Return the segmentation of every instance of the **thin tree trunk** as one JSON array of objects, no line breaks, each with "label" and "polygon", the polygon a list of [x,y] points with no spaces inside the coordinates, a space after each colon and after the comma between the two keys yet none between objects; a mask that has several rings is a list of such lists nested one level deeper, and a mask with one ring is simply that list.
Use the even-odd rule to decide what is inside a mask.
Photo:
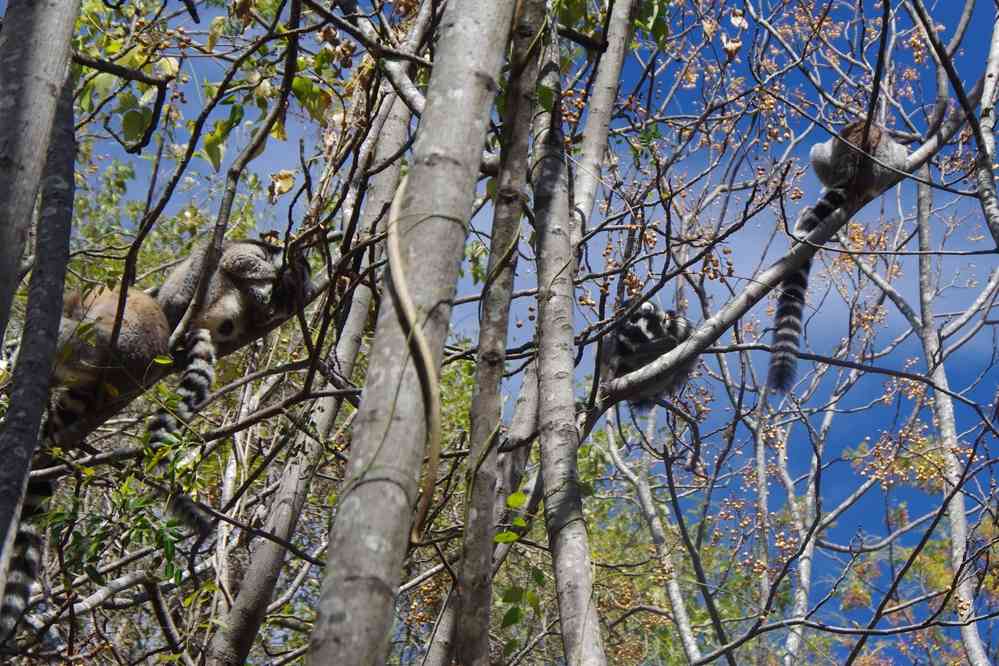
[{"label": "thin tree trunk", "polygon": [[[255,551],[239,593],[229,614],[211,642],[209,663],[218,666],[244,664],[262,622],[284,561],[285,549],[274,541],[264,540]],[[291,539],[306,500],[308,487],[323,450],[310,439],[304,443],[304,450],[287,464],[265,529],[286,540]],[[345,376],[350,376],[358,353],[372,298],[371,290],[361,283],[355,290],[349,315],[335,350],[335,368]],[[392,93],[382,102],[388,105],[387,118],[378,136],[374,162],[379,163],[397,153],[405,143],[410,114],[404,104],[399,103]],[[363,228],[373,231],[376,220],[391,200],[398,181],[401,163],[397,162],[375,175],[370,186],[362,221]],[[329,396],[318,401],[312,413],[321,440],[328,438],[339,411],[340,399]]]},{"label": "thin tree trunk", "polygon": [[[498,464],[498,481],[495,489],[492,513],[492,524],[499,524],[508,511],[506,500],[510,493],[517,489],[523,477],[530,451],[530,444],[537,430],[537,416],[538,390],[536,365],[532,360],[525,368],[520,392],[506,442],[513,450],[499,453]],[[435,624],[422,666],[446,666],[451,663],[454,634],[457,618],[455,595],[449,594]],[[494,575],[509,553],[512,544],[508,542],[494,545],[491,557]],[[540,498],[528,506],[526,513],[530,514],[540,502]],[[536,474],[534,483],[540,483]],[[532,490],[528,491],[534,500]]]},{"label": "thin tree trunk", "polygon": [[0,467],[0,531],[2,542],[0,553],[0,600],[3,596],[12,549],[32,457],[38,444],[38,434],[43,413],[48,402],[48,389],[55,353],[61,313],[64,282],[69,255],[69,245],[75,188],[74,174],[76,151],[72,91],[72,85],[68,80],[63,86],[47,154],[44,177],[41,184],[43,204],[40,208],[37,229],[37,252],[29,289],[26,318],[22,343],[13,376],[9,408],[0,431],[0,449],[4,462]]},{"label": "thin tree trunk", "polygon": [[[942,493],[945,498],[961,480],[963,465],[957,455],[960,445],[957,433],[952,399],[946,392],[950,390],[946,368],[943,361],[940,336],[935,324],[932,306],[933,290],[932,266],[933,262],[929,228],[932,194],[931,187],[920,183],[918,187],[918,215],[917,220],[919,235],[919,280],[922,327],[920,331],[929,378],[939,390],[932,392],[932,406],[942,452],[945,462],[944,476],[946,481]],[[957,578],[954,602],[961,622],[965,622],[974,615],[975,579],[965,562],[968,534],[964,492],[956,492],[947,506],[950,534],[951,565]],[[966,657],[972,666],[986,666],[991,663],[985,646],[978,632],[977,623],[969,622],[960,626],[960,634]],[[927,178],[927,169],[922,172]]]},{"label": "thin tree trunk", "polygon": [[456,601],[458,622],[455,644],[458,661],[463,666],[489,666],[490,614],[492,603],[493,538],[495,530],[493,518],[498,470],[497,450],[502,402],[500,387],[505,367],[505,351],[514,275],[517,263],[521,219],[525,201],[530,137],[540,53],[536,40],[545,18],[545,0],[525,0],[516,23],[512,41],[511,74],[508,89],[500,167],[492,230],[486,285],[482,295],[479,346],[476,368],[476,384],[470,408],[471,438],[467,477],[470,488]]},{"label": "thin tree trunk", "polygon": [[486,128],[506,45],[514,3],[455,0],[446,6],[410,175],[397,220],[405,268],[398,266],[419,315],[417,323],[431,348],[432,359],[412,358],[408,335],[397,311],[397,298],[385,299],[380,309],[364,396],[357,414],[346,483],[336,508],[318,615],[309,650],[311,664],[385,664],[396,590],[407,545],[427,429],[424,403],[417,363],[428,362],[439,368],[470,215]]},{"label": "thin tree trunk", "polygon": [[601,665],[606,663],[593,593],[593,576],[586,525],[583,515],[576,459],[579,441],[575,420],[573,377],[575,348],[573,323],[575,258],[571,238],[571,219],[560,106],[561,92],[557,38],[553,36],[542,65],[541,86],[552,92],[551,109],[539,113],[536,126],[534,177],[535,224],[537,231],[539,330],[538,354],[540,391],[539,418],[542,467],[545,491],[545,518],[553,560],[565,662],[572,665]]},{"label": "thin tree trunk", "polygon": [[[662,572],[666,579],[665,585],[672,612],[672,618],[688,662],[695,662],[701,655],[686,607],[683,591],[680,587],[667,538],[666,526],[657,508],[647,477],[653,460],[647,454],[643,453],[639,471],[632,470],[621,456],[616,443],[617,439],[616,426],[612,417],[605,418],[605,429],[607,440],[607,451],[613,463],[635,489],[640,508],[649,528]],[[651,420],[650,428],[655,428],[655,420]]]},{"label": "thin tree trunk", "polygon": [[17,286],[18,263],[26,240],[60,92],[65,82],[70,56],[72,34],[79,9],[79,0],[9,0],[0,33],[0,132],[0,269],[0,339],[9,321],[10,309]]},{"label": "thin tree trunk", "polygon": [[636,0],[611,0],[611,13],[605,38],[606,50],[601,54],[592,90],[587,106],[587,118],[582,134],[583,138],[573,188],[575,211],[578,219],[573,228],[573,244],[578,244],[591,213],[607,147],[607,139],[611,115],[618,101],[617,96],[621,72],[625,56],[630,52],[630,41],[632,34],[632,23],[637,5]]}]

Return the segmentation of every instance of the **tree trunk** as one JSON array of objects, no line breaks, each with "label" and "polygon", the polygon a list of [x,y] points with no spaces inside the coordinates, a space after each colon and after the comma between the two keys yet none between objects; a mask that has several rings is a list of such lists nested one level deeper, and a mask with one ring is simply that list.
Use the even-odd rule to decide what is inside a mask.
[{"label": "tree trunk", "polygon": [[[920,297],[922,326],[921,335],[928,376],[938,389],[932,392],[932,408],[945,465],[943,475],[946,481],[941,494],[945,499],[958,483],[963,483],[962,474],[964,465],[958,457],[960,444],[957,432],[952,398],[946,393],[950,390],[947,371],[944,365],[940,335],[935,323],[932,302],[934,291],[932,275],[933,262],[929,231],[932,191],[929,186],[919,183],[918,191],[919,270]],[[961,621],[960,634],[968,663],[974,666],[986,666],[991,663],[985,646],[978,632],[977,623],[967,621],[974,614],[975,578],[965,561],[968,538],[968,528],[964,492],[959,491],[954,494],[946,508],[949,523],[951,564],[956,580],[954,603]],[[922,174],[927,177],[925,168]]]},{"label": "tree trunk", "polygon": [[[285,549],[274,541],[264,540],[255,551],[240,591],[227,618],[211,642],[209,663],[219,666],[244,664],[263,620],[284,560]],[[307,496],[308,484],[323,450],[309,439],[300,455],[289,461],[284,471],[280,489],[275,497],[266,530],[288,541],[292,537]],[[372,298],[371,290],[361,283],[355,290],[349,316],[336,346],[334,366],[340,374],[350,377],[358,353]],[[405,143],[410,114],[393,93],[382,102],[389,106],[386,120],[379,133],[373,163],[379,163],[397,153]],[[389,203],[397,185],[401,163],[395,162],[388,168],[375,175],[369,190],[361,225],[371,233],[379,216]],[[338,413],[339,398],[334,397],[320,399],[312,412],[316,427],[323,441],[328,437]]]},{"label": "tree trunk", "polygon": [[486,284],[482,297],[479,348],[476,366],[476,383],[471,405],[471,446],[467,462],[468,468],[469,497],[456,601],[458,622],[455,644],[458,661],[463,666],[489,666],[490,614],[492,603],[492,563],[494,528],[493,514],[498,473],[497,450],[502,402],[500,387],[505,367],[505,352],[514,274],[517,263],[520,225],[526,194],[529,147],[540,50],[532,49],[545,17],[545,0],[525,0],[517,21],[512,39],[511,78],[508,89],[501,157]]},{"label": "tree trunk", "polygon": [[588,101],[586,123],[582,133],[583,139],[573,189],[575,212],[579,219],[573,226],[573,244],[579,243],[592,210],[606,150],[610,119],[616,103],[621,71],[625,56],[629,52],[633,18],[637,3],[633,0],[617,0],[611,3],[611,13],[605,38],[606,50],[601,54],[591,95]]},{"label": "tree trunk", "polygon": [[0,431],[0,448],[4,462],[0,467],[0,532],[3,546],[0,555],[0,599],[3,598],[12,548],[33,454],[37,448],[40,422],[48,402],[48,392],[61,316],[65,274],[69,256],[69,245],[75,188],[74,174],[76,151],[73,108],[73,86],[67,81],[63,86],[46,158],[44,177],[41,184],[43,204],[39,212],[36,259],[30,283],[24,333],[16,366],[13,376],[9,408]]},{"label": "tree trunk", "polygon": [[79,0],[9,0],[0,33],[0,132],[0,249],[0,329],[5,332],[9,319],[11,306],[17,286],[17,269],[29,227],[60,92],[66,78],[71,48],[71,39],[79,7]]},{"label": "tree trunk", "polygon": [[542,66],[541,86],[553,92],[551,110],[539,113],[536,127],[534,181],[535,223],[537,231],[539,329],[539,422],[542,472],[544,477],[546,526],[553,560],[565,662],[571,665],[599,666],[606,663],[592,588],[593,577],[586,526],[583,515],[576,459],[579,441],[575,420],[573,377],[575,344],[573,327],[575,258],[571,237],[571,220],[560,106],[561,88],[557,39],[553,37]]},{"label": "tree trunk", "polygon": [[431,349],[432,359],[411,358],[409,338],[397,312],[397,298],[384,300],[380,309],[364,396],[356,418],[347,481],[336,508],[317,622],[311,638],[309,660],[316,664],[384,664],[386,659],[396,591],[405,554],[426,434],[425,409],[417,365],[425,360],[439,368],[464,244],[467,221],[471,215],[482,148],[513,11],[513,2],[482,3],[478,0],[458,0],[446,6],[426,103],[414,151],[413,165],[397,219],[408,290],[418,312],[417,327],[421,327]]}]

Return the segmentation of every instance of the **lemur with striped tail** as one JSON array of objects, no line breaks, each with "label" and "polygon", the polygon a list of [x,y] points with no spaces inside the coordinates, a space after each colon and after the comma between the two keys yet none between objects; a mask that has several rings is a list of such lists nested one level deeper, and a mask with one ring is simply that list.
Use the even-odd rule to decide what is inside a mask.
[{"label": "lemur with striped tail", "polygon": [[[36,468],[50,466],[56,462],[48,451],[56,442],[60,433],[91,412],[100,410],[119,396],[133,395],[141,391],[148,373],[158,357],[167,357],[170,330],[162,310],[154,299],[137,289],[128,289],[119,336],[112,351],[111,338],[119,297],[117,290],[97,289],[88,293],[70,292],[65,296],[57,343],[57,352],[51,380],[52,398],[42,432],[42,440],[34,464]],[[36,523],[54,491],[54,481],[29,479],[9,567],[0,616],[0,643],[11,638],[26,607],[32,583],[36,579],[42,560],[42,531]]]},{"label": "lemur with striped tail", "polygon": [[[43,447],[55,442],[57,434],[87,413],[103,406],[95,401],[102,395],[124,395],[141,391],[147,371],[156,358],[167,355],[170,332],[178,324],[194,296],[208,249],[204,244],[172,270],[155,299],[138,290],[130,289],[114,356],[110,352],[110,339],[118,293],[103,291],[84,297],[69,295],[60,327],[59,360],[53,375],[54,402],[43,433]],[[281,248],[259,241],[234,241],[225,243],[217,269],[210,275],[204,305],[194,316],[182,352],[184,367],[178,391],[180,400],[175,409],[161,408],[149,423],[149,444],[154,450],[178,438],[182,427],[190,423],[207,397],[213,382],[216,344],[236,341],[250,330],[291,314],[308,287],[308,269],[304,259],[296,263],[294,271],[283,265]],[[0,616],[0,642],[8,641],[26,607],[31,584],[35,579],[41,562],[41,533],[31,520],[42,512],[54,489],[50,481],[31,481],[28,488]],[[213,518],[185,494],[171,493],[170,509],[203,540],[213,528]]]},{"label": "lemur with striped tail", "polygon": [[[869,198],[877,195],[898,178],[898,171],[904,171],[908,155],[906,148],[892,139],[884,129],[872,124],[868,128],[866,143],[864,135],[865,121],[861,120],[847,125],[838,135],[811,148],[810,161],[817,177],[826,189],[814,206],[805,209],[798,218],[794,231],[796,238],[801,239],[821,224],[849,199]],[[803,313],[812,261],[810,257],[800,268],[787,275],[780,284],[768,378],[769,387],[785,394],[794,382],[804,318]],[[867,146],[867,155],[860,151],[861,146]]]},{"label": "lemur with striped tail", "polygon": [[[646,301],[617,325],[605,343],[605,359],[613,378],[638,370],[670,351],[690,337],[693,327],[689,321],[672,310],[664,310],[650,301]],[[644,390],[640,394],[629,399],[629,403],[636,409],[643,411],[650,408],[668,393],[674,393],[683,385],[696,365],[697,356],[676,368],[660,381]],[[631,302],[627,300],[621,304],[622,309],[627,309]]]},{"label": "lemur with striped tail", "polygon": [[[149,442],[152,447],[162,446],[177,436],[181,424],[189,424],[208,395],[214,379],[214,364],[218,345],[237,342],[250,330],[265,326],[275,320],[286,319],[303,300],[309,284],[308,264],[301,258],[289,265],[285,263],[283,248],[262,240],[225,241],[216,269],[208,279],[204,303],[192,317],[185,345],[187,359],[178,394],[181,399],[174,414],[164,408],[156,416],[150,426]],[[172,329],[179,324],[195,296],[210,245],[202,242],[186,259],[173,269],[157,292],[157,299]],[[199,534],[199,543],[211,532],[213,519],[186,495],[172,495],[170,508]]]}]

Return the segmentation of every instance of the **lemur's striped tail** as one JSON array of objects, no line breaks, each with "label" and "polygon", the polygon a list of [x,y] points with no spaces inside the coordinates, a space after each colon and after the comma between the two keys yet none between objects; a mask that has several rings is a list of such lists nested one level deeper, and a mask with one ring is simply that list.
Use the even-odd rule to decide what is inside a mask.
[{"label": "lemur's striped tail", "polygon": [[0,608],[0,644],[7,642],[14,636],[18,624],[27,607],[32,585],[37,578],[42,562],[42,531],[33,521],[37,520],[37,516],[45,511],[45,504],[53,493],[52,481],[29,481],[27,492],[21,512],[21,519],[14,542],[2,604]]},{"label": "lemur's striped tail", "polygon": [[[781,283],[776,313],[768,379],[768,385],[776,391],[783,393],[789,391],[796,377],[797,355],[799,350],[804,318],[804,307],[812,261],[810,257],[799,269],[787,275]],[[846,190],[838,188],[827,189],[813,207],[804,210],[797,221],[795,233],[799,238],[809,233],[837,210],[846,200]]]},{"label": "lemur's striped tail", "polygon": [[[38,517],[47,510],[47,504],[54,492],[54,483],[50,480],[29,480],[17,528],[0,611],[0,645],[12,639],[23,614],[27,609],[32,585],[37,578],[42,565],[42,551],[44,530],[37,525]],[[53,436],[71,426],[92,408],[92,396],[71,388],[58,391],[44,423],[40,446],[43,451],[54,445]]]},{"label": "lemur's striped tail", "polygon": [[[174,413],[162,407],[149,423],[149,444],[154,450],[173,441],[179,436],[182,424],[187,425],[197,413],[197,409],[208,397],[214,378],[215,348],[208,329],[195,329],[189,333],[186,342],[187,361],[177,392],[180,398]],[[176,495],[171,498],[169,508],[184,524],[197,531],[200,539],[213,530],[213,518],[186,495]]]}]

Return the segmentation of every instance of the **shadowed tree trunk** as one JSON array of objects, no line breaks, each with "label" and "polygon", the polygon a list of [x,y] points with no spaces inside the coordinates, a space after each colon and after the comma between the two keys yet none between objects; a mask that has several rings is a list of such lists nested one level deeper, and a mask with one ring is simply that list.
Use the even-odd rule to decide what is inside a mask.
[{"label": "shadowed tree trunk", "polygon": [[[211,643],[209,663],[219,666],[244,664],[263,620],[281,570],[285,554],[284,546],[264,539],[255,551],[232,609]],[[308,439],[303,445],[303,451],[287,464],[265,529],[286,540],[290,540],[304,506],[315,465],[321,458],[322,448],[316,440]],[[373,294],[367,286],[360,284],[355,290],[348,319],[336,346],[334,367],[345,377],[350,377],[360,346]],[[382,102],[390,106],[384,124],[378,134],[373,163],[379,163],[397,153],[405,143],[410,113],[393,93]],[[401,165],[397,160],[388,168],[375,175],[368,189],[361,225],[372,233],[376,222],[391,200],[397,184]],[[340,398],[328,397],[320,400],[313,411],[313,417],[322,442],[328,438],[337,415]]]},{"label": "shadowed tree trunk", "polygon": [[71,81],[63,85],[49,144],[41,190],[42,197],[37,228],[37,251],[29,289],[27,310],[24,331],[31,334],[24,335],[13,377],[9,408],[0,431],[0,449],[4,462],[0,467],[0,531],[4,538],[0,556],[0,600],[3,596],[12,549],[32,457],[38,445],[39,428],[48,399],[49,381],[55,356],[69,248],[75,186],[74,174],[76,149]]},{"label": "shadowed tree trunk", "polygon": [[394,600],[407,545],[427,429],[425,406],[416,364],[424,362],[439,366],[465,240],[467,221],[471,214],[479,162],[513,11],[513,2],[483,3],[478,0],[460,0],[447,4],[410,173],[398,217],[404,267],[392,266],[408,283],[408,291],[417,311],[416,327],[423,328],[433,359],[412,358],[407,331],[397,312],[398,296],[382,301],[363,399],[355,422],[347,480],[337,506],[330,537],[328,563],[323,582],[318,619],[311,638],[309,660],[316,664],[385,664]]},{"label": "shadowed tree trunk", "polygon": [[0,33],[0,132],[0,338],[6,329],[17,281],[18,262],[23,250],[52,128],[58,98],[66,77],[70,56],[72,34],[79,8],[79,0],[9,0]]},{"label": "shadowed tree trunk", "polygon": [[583,516],[577,464],[579,437],[575,423],[573,376],[575,350],[573,325],[575,258],[573,249],[567,173],[560,107],[561,89],[557,38],[553,37],[542,65],[541,86],[553,92],[551,109],[539,113],[535,128],[533,183],[537,234],[539,329],[539,427],[545,494],[545,514],[549,543],[552,552],[564,653],[569,665],[599,666],[606,663],[592,588],[593,575],[586,524]]},{"label": "shadowed tree trunk", "polygon": [[469,496],[457,593],[457,615],[461,620],[457,627],[456,652],[459,663],[468,666],[489,666],[489,638],[495,524],[493,518],[498,470],[497,455],[502,398],[500,388],[505,366],[505,352],[514,274],[516,269],[520,236],[520,222],[527,197],[526,184],[529,145],[540,50],[537,38],[543,26],[545,0],[525,0],[515,24],[512,39],[512,70],[504,118],[504,130],[486,284],[482,299],[479,346],[476,368],[476,382],[470,411],[471,427],[471,445],[467,472]]}]

